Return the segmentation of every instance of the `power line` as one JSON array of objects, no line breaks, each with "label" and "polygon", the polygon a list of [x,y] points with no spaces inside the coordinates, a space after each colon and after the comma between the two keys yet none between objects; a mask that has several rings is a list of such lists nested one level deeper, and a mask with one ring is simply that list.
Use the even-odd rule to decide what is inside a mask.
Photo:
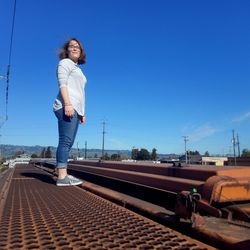
[{"label": "power line", "polygon": [[8,120],[8,101],[9,91],[10,73],[10,67],[11,63],[13,42],[14,30],[15,24],[16,8],[16,4],[17,0],[14,1],[14,6],[12,20],[12,24],[10,40],[9,53],[9,55],[7,69],[6,77],[2,76],[1,78],[7,79],[6,80],[6,105],[5,116],[5,120],[4,122]]},{"label": "power line", "polygon": [[104,121],[102,122],[103,128],[103,130],[102,135],[103,133],[102,140],[102,159],[104,159],[104,147],[105,135],[106,131],[105,130],[105,126],[106,122]]},{"label": "power line", "polygon": [[16,4],[17,0],[15,0],[14,3],[14,7],[12,21],[11,37],[10,40],[9,55],[9,60],[8,67],[11,63],[12,47],[13,42],[14,28],[15,24],[16,8]]}]

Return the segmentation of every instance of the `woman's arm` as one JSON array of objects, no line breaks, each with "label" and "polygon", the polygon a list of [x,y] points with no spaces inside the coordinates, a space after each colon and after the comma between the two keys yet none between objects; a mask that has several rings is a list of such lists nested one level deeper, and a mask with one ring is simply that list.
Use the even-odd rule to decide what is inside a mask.
[{"label": "woman's arm", "polygon": [[71,117],[74,115],[74,110],[72,104],[70,102],[68,91],[67,87],[65,86],[64,86],[60,88],[60,92],[63,100],[63,104],[65,113],[66,116]]},{"label": "woman's arm", "polygon": [[68,80],[72,67],[71,62],[68,60],[61,60],[59,63],[57,70],[57,75],[60,92],[60,93],[62,97],[63,101],[62,105],[64,106],[65,115],[70,117],[74,115],[74,110],[71,103],[70,104],[69,94],[67,86],[68,84]]}]

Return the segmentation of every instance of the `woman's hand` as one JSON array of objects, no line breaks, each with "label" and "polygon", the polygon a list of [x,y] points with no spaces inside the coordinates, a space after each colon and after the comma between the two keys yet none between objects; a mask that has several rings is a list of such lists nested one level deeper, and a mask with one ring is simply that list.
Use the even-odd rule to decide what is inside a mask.
[{"label": "woman's hand", "polygon": [[73,105],[65,105],[64,107],[65,115],[69,117],[73,117],[75,111],[74,110],[72,106]]},{"label": "woman's hand", "polygon": [[84,124],[86,120],[85,116],[80,116],[80,123],[83,124]]}]

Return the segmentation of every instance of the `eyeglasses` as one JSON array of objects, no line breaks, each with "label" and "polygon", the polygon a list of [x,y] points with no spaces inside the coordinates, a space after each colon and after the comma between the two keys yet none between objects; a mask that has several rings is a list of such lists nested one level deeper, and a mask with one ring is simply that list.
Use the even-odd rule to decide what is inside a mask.
[{"label": "eyeglasses", "polygon": [[75,49],[80,50],[80,46],[76,45],[69,45],[68,48],[71,49]]}]

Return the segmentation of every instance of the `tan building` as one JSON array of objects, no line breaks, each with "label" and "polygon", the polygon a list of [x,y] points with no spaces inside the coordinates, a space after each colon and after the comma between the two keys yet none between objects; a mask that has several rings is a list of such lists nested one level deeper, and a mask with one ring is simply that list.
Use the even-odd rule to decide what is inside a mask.
[{"label": "tan building", "polygon": [[209,165],[224,166],[226,161],[227,162],[228,162],[228,158],[226,157],[202,157],[202,165]]}]

